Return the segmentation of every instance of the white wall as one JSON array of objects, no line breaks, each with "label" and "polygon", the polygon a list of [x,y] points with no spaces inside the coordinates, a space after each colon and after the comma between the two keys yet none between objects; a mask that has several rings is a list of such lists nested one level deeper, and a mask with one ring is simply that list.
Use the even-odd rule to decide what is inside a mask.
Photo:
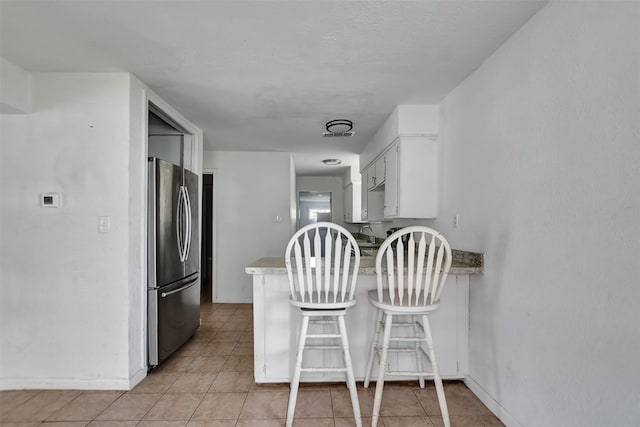
[{"label": "white wall", "polygon": [[[125,73],[94,74],[86,73],[46,73],[32,75],[33,113],[26,115],[0,115],[1,168],[0,243],[0,388],[60,387],[125,388],[129,385],[128,263],[129,194],[129,76]],[[64,205],[57,209],[39,207],[39,194],[45,192],[61,192]],[[111,233],[98,234],[98,218],[101,214],[111,216]]]},{"label": "white wall", "polygon": [[29,73],[17,65],[12,62],[0,57],[0,114],[7,114],[26,113],[30,111],[31,107],[31,86]]},{"label": "white wall", "polygon": [[[470,302],[470,384],[486,398],[495,400],[509,424],[528,426],[633,426],[640,420],[640,394],[639,381],[640,329],[638,325],[640,229],[640,2],[554,2],[545,7],[443,101],[443,164],[441,211],[434,224],[458,248],[485,252],[486,273],[472,278]],[[451,217],[460,212],[460,228],[453,230]]]},{"label": "white wall", "polygon": [[[261,257],[282,257],[289,238],[291,228],[291,212],[290,199],[291,159],[289,153],[262,152],[239,152],[205,151],[203,167],[207,169],[216,169],[216,181],[214,185],[216,204],[214,215],[217,231],[216,251],[217,255],[216,283],[214,298],[215,302],[252,302],[252,278],[244,272],[244,268]],[[279,223],[275,217],[281,218]]]},{"label": "white wall", "polygon": [[332,222],[339,224],[344,226],[344,185],[342,176],[298,176],[296,179],[296,204],[297,202],[297,193],[303,191],[315,191],[332,192]]},{"label": "white wall", "polygon": [[297,200],[296,187],[296,173],[294,160],[292,155],[290,155],[289,177],[289,191],[290,213],[290,237],[294,234],[296,230],[297,214],[297,205],[296,198]]},{"label": "white wall", "polygon": [[129,172],[129,228],[128,245],[129,249],[128,258],[128,317],[129,325],[128,329],[129,373],[129,388],[133,387],[145,376],[147,367],[146,323],[147,243],[147,157],[147,112],[148,104],[147,100],[148,90],[142,82],[134,76],[129,73],[129,160],[128,164]]},{"label": "white wall", "polygon": [[[54,388],[129,389],[146,376],[146,213],[147,149],[146,145],[147,99],[151,98],[193,134],[192,164],[200,165],[202,156],[202,132],[173,110],[138,79],[127,73],[39,73],[32,76],[32,113],[23,115],[0,115],[0,188],[2,200],[0,210],[0,388]],[[61,192],[63,201],[61,209],[47,209],[38,207],[41,192]],[[98,215],[111,216],[111,233],[98,233]]]}]

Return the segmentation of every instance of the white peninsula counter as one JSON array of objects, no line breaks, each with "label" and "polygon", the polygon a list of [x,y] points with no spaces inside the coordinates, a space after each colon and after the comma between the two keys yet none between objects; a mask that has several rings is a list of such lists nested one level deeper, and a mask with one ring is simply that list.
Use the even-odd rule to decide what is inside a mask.
[{"label": "white peninsula counter", "polygon": [[[300,318],[299,309],[289,305],[289,285],[284,258],[262,258],[245,268],[246,273],[253,275],[254,367],[255,383],[276,383],[289,382],[295,361],[295,352],[299,331]],[[459,379],[466,377],[468,364],[469,290],[469,275],[482,273],[482,255],[454,250],[454,260],[442,295],[440,308],[430,316],[432,331],[442,378]],[[366,361],[371,340],[374,333],[375,311],[368,300],[367,291],[376,288],[375,257],[361,257],[356,293],[356,305],[348,310],[345,319],[349,337],[351,354],[356,380],[364,380]],[[308,356],[316,359],[312,362],[314,366],[342,366],[342,356],[340,351],[315,351]],[[301,381],[344,381],[344,376],[337,373],[304,374]],[[397,354],[390,358],[390,363],[402,365],[409,369],[415,369],[415,357],[404,354]]]}]

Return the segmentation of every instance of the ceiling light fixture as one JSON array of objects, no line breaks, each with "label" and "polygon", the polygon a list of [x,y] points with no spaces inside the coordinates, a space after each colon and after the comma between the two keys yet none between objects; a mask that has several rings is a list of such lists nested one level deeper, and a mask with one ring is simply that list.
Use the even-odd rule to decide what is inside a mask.
[{"label": "ceiling light fixture", "polygon": [[353,123],[351,120],[343,119],[336,119],[328,122],[325,124],[326,132],[323,132],[323,137],[349,137],[354,135],[356,131],[352,131],[353,127]]},{"label": "ceiling light fixture", "polygon": [[328,166],[334,166],[339,165],[343,162],[339,159],[325,159],[321,161]]}]

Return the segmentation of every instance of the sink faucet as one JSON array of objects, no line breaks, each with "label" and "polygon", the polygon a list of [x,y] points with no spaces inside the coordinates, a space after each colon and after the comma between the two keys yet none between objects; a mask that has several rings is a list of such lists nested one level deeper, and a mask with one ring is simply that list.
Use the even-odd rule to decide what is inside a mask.
[{"label": "sink faucet", "polygon": [[367,241],[370,243],[375,243],[375,236],[372,227],[368,225],[363,225],[365,226],[361,226],[358,234],[363,236],[363,232],[365,229],[369,229],[371,233],[371,235],[364,235],[367,237]]}]

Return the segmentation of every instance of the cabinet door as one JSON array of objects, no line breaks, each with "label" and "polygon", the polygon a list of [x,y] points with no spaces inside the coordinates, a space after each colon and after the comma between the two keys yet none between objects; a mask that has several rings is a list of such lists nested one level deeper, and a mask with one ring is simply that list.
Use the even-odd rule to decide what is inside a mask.
[{"label": "cabinet door", "polygon": [[353,184],[348,184],[344,189],[344,222],[352,222],[353,198]]},{"label": "cabinet door", "polygon": [[399,145],[396,145],[389,150],[388,150],[384,157],[386,168],[385,188],[384,195],[384,216],[387,217],[398,216],[398,155]]},{"label": "cabinet door", "polygon": [[[361,187],[361,219],[363,220],[367,220],[368,218],[368,184],[365,180],[365,182]],[[363,174],[363,178],[366,180],[367,179],[366,172],[366,170]]]},{"label": "cabinet door", "polygon": [[367,179],[367,188],[370,190],[374,189],[378,184],[377,182],[376,169],[375,164],[372,164],[372,165],[368,167],[366,171]]},{"label": "cabinet door", "polygon": [[375,162],[375,168],[376,184],[377,186],[381,185],[385,183],[386,175],[386,155],[381,157]]},{"label": "cabinet door", "polygon": [[433,141],[425,141],[401,140],[398,144],[396,197],[397,209],[396,218],[435,218],[437,214],[437,191],[438,187],[437,178],[437,143]]}]

